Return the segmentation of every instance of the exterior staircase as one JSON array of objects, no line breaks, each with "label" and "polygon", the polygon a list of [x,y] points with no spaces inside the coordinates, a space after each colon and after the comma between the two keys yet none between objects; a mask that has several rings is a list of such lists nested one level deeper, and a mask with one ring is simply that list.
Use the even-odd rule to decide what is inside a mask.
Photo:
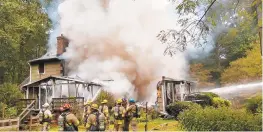
[{"label": "exterior staircase", "polygon": [[35,106],[36,102],[34,99],[23,111],[18,117],[19,121],[19,130],[32,130],[32,127],[38,126],[39,124],[39,122],[38,111],[35,111]]}]

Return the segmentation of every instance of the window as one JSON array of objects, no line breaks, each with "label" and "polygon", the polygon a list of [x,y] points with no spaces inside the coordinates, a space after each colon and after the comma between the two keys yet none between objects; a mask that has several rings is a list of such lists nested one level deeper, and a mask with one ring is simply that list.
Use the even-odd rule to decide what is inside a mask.
[{"label": "window", "polygon": [[40,63],[38,69],[40,74],[43,74],[44,72],[44,63]]}]

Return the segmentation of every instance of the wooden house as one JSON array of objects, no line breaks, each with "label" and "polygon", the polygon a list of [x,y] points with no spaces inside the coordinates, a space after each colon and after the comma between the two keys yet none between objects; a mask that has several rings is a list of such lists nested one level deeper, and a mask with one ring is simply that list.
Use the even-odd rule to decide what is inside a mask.
[{"label": "wooden house", "polygon": [[195,87],[195,83],[190,81],[182,80],[178,80],[166,77],[163,76],[161,81],[157,83],[157,99],[156,104],[158,107],[158,111],[162,113],[166,113],[166,106],[174,102],[179,101],[184,101],[186,96],[196,91]]},{"label": "wooden house", "polygon": [[41,57],[28,62],[30,69],[29,77],[20,85],[20,89],[23,91],[25,96],[24,99],[20,99],[28,104],[35,100],[35,110],[39,110],[44,103],[50,103],[53,109],[58,109],[62,104],[66,102],[70,102],[74,105],[79,105],[77,106],[82,107],[84,101],[88,99],[93,99],[100,90],[101,86],[102,85],[90,82],[86,82],[76,77],[68,77],[68,71],[65,65],[66,61],[61,56],[65,51],[69,44],[68,40],[62,35],[57,38],[57,49],[56,53],[48,53]]}]

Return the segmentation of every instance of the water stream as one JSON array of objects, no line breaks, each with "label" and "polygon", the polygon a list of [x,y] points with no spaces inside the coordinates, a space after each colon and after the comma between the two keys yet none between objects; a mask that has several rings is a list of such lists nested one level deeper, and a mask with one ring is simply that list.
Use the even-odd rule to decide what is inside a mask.
[{"label": "water stream", "polygon": [[217,94],[227,99],[233,99],[235,97],[245,95],[251,95],[259,92],[263,92],[262,91],[263,82],[253,82],[255,83],[242,84],[230,86],[223,87],[219,88],[215,88],[211,89],[201,90],[204,92],[212,92]]}]

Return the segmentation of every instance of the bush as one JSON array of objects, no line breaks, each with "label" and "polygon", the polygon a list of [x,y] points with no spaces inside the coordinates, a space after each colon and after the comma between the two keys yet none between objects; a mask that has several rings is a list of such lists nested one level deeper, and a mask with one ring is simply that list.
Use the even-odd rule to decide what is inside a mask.
[{"label": "bush", "polygon": [[195,103],[191,102],[177,102],[173,103],[167,106],[166,109],[168,113],[169,114],[175,117],[176,119],[177,117],[179,114],[179,113],[184,111],[188,109],[196,109],[201,108],[201,106]]},{"label": "bush", "polygon": [[212,106],[213,105],[212,102],[213,98],[218,97],[220,97],[216,94],[211,92],[202,92],[202,93],[197,95],[196,98],[198,100],[202,100],[204,101],[199,103],[199,104],[204,107],[207,106]]},{"label": "bush", "polygon": [[230,101],[223,99],[219,97],[214,97],[212,100],[212,104],[215,108],[224,107],[229,107],[231,105]]},{"label": "bush", "polygon": [[0,103],[0,120],[3,116],[5,118],[3,119],[8,118],[13,118],[17,116],[17,108],[15,107],[9,107],[5,104],[4,103]]},{"label": "bush", "polygon": [[262,94],[258,95],[247,100],[245,106],[247,110],[248,111],[254,114],[257,113],[262,113],[262,95],[260,95]]},{"label": "bush", "polygon": [[179,114],[178,118],[180,123],[181,123],[182,127],[188,131],[262,131],[262,114],[258,115],[254,115],[249,113],[245,113],[247,112],[243,110],[236,110],[224,107],[216,108],[211,107],[207,107],[203,109],[191,109],[183,112]]},{"label": "bush", "polygon": [[102,101],[106,99],[107,101],[108,99],[108,104],[109,108],[114,106],[115,102],[114,100],[114,96],[110,93],[103,90],[99,93],[99,94],[94,102],[94,103],[98,103],[96,104],[100,105]]}]

